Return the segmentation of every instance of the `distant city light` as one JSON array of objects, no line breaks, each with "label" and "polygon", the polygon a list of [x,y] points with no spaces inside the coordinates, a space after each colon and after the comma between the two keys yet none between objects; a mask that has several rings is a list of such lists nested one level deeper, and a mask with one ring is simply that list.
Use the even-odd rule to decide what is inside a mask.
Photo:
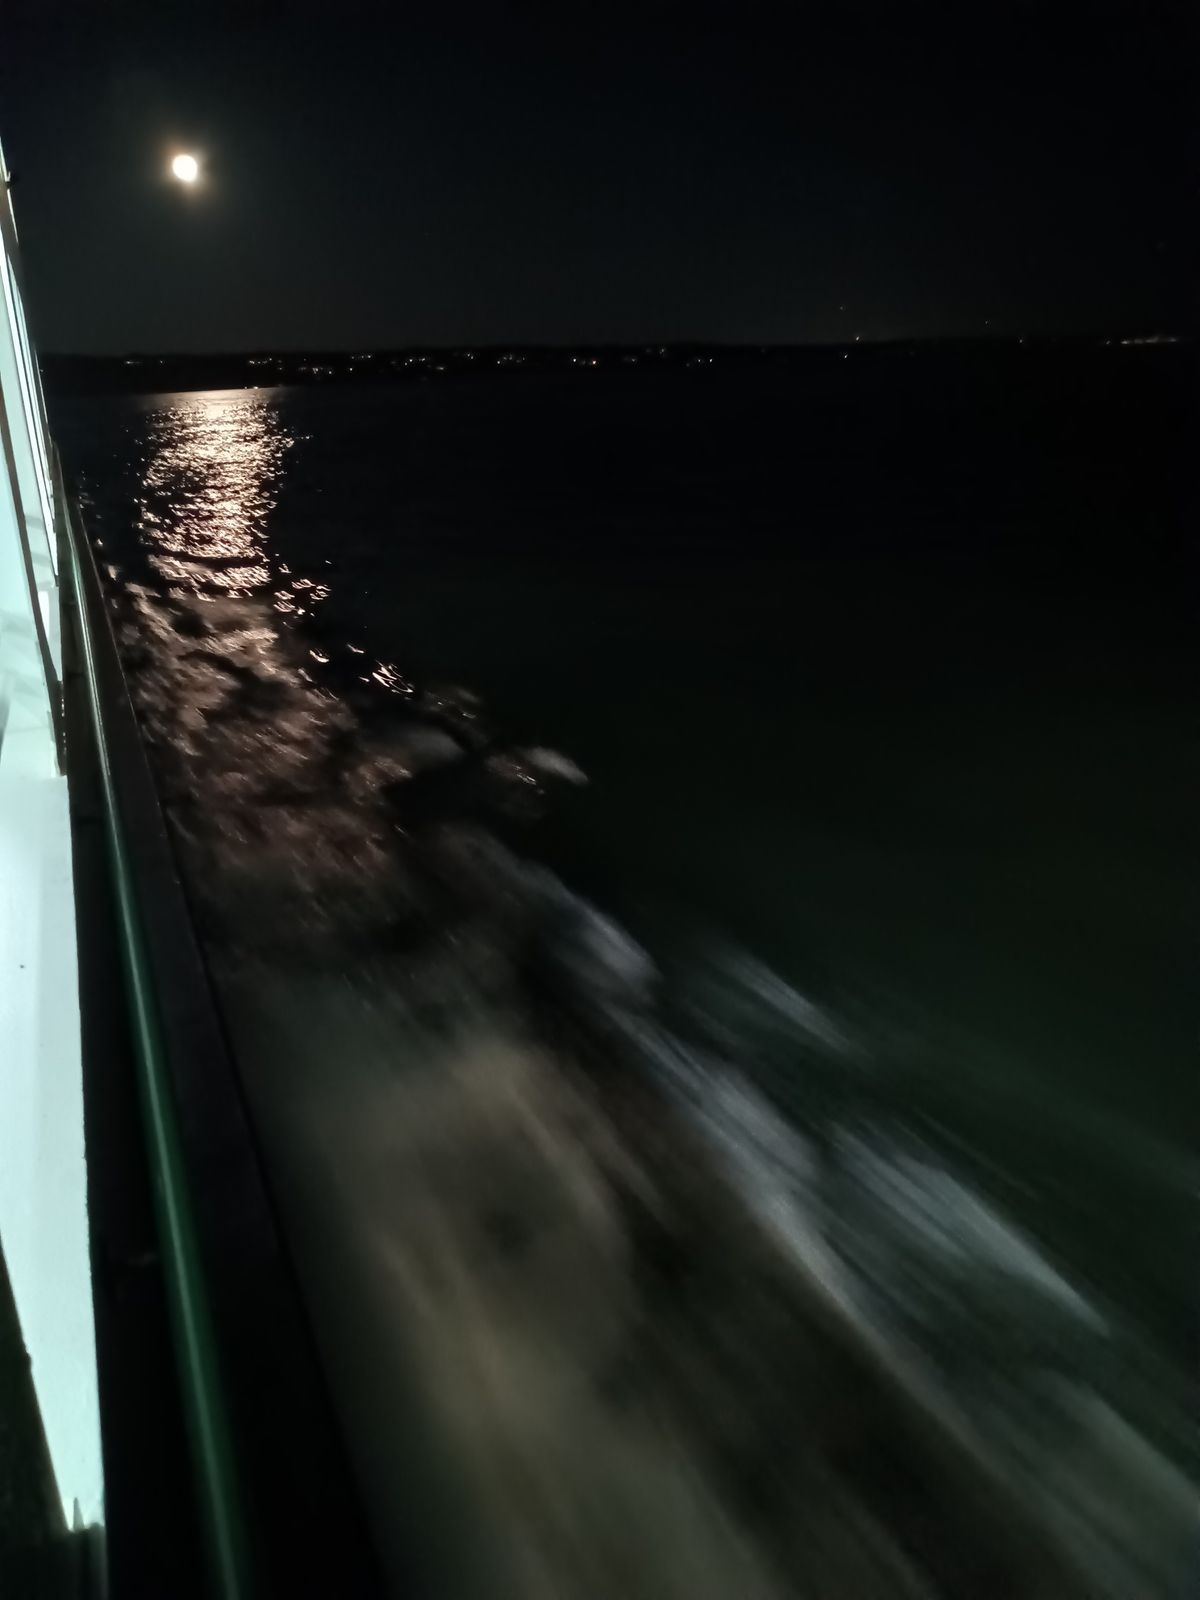
[{"label": "distant city light", "polygon": [[171,163],[171,172],[176,179],[186,184],[191,184],[197,181],[199,173],[199,164],[197,159],[193,154],[182,153],[175,156]]}]

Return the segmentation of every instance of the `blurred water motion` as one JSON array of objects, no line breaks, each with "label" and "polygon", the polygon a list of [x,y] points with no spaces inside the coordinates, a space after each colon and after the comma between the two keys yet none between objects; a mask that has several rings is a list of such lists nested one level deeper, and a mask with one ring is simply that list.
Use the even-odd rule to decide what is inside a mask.
[{"label": "blurred water motion", "polygon": [[[136,695],[247,1087],[356,1460],[399,1587],[417,1549],[435,1592],[553,1596],[1053,1597],[1181,1595],[1196,1553],[1195,1448],[1186,1428],[1191,1377],[1114,1264],[1106,1282],[1087,1243],[1087,1161],[1182,1216],[1196,1188],[1192,1157],[1151,1125],[1129,1125],[1062,1079],[1021,1088],[1030,1068],[920,997],[889,992],[865,969],[806,991],[709,919],[607,914],[525,843],[525,825],[568,791],[610,805],[586,755],[504,736],[479,692],[428,669],[411,618],[438,599],[437,559],[391,557],[393,593],[366,599],[383,561],[312,509],[335,457],[321,454],[322,427],[337,441],[339,402],[257,391],[149,401],[90,476]],[[683,792],[693,817],[708,803],[763,850],[762,902],[787,866],[783,819],[753,796],[736,815],[722,786],[740,768],[714,687]],[[666,721],[639,723],[614,649],[606,658],[610,716],[623,716],[631,766],[670,742]],[[533,625],[511,589],[491,591],[495,672]],[[440,628],[491,583],[455,548]],[[1081,1148],[1052,1215],[1046,1149]],[[1012,1130],[1006,1161],[981,1153],[986,1118]],[[591,671],[602,630],[575,598]],[[585,745],[587,681],[581,668],[569,683]],[[1015,1005],[1034,1004],[1034,982],[1011,974]],[[444,648],[469,658],[470,616]],[[838,896],[849,904],[857,879],[847,854]],[[808,788],[825,781],[813,733]],[[374,538],[392,538],[378,497]],[[755,705],[772,715],[767,673]]]}]

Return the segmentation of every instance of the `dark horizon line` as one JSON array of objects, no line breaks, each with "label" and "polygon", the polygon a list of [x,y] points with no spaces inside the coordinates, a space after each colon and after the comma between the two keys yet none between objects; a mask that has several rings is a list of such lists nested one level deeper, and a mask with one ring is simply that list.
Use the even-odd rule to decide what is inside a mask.
[{"label": "dark horizon line", "polygon": [[1185,336],[1168,330],[1110,329],[1091,330],[925,334],[873,338],[785,341],[723,340],[718,339],[534,341],[447,342],[341,346],[304,345],[300,346],[261,345],[205,350],[127,348],[104,352],[42,349],[43,361],[175,361],[239,359],[261,357],[337,357],[345,359],[416,354],[447,355],[525,353],[535,354],[696,352],[761,353],[788,353],[907,346],[1021,343],[1078,343],[1128,340],[1141,342],[1186,343]]}]

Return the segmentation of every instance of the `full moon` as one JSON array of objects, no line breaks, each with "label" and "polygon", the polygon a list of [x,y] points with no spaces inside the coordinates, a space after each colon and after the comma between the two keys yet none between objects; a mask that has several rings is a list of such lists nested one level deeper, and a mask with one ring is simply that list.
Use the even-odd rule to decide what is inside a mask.
[{"label": "full moon", "polygon": [[175,155],[171,163],[171,171],[174,177],[183,183],[190,184],[196,182],[199,172],[199,165],[195,156],[185,153]]}]

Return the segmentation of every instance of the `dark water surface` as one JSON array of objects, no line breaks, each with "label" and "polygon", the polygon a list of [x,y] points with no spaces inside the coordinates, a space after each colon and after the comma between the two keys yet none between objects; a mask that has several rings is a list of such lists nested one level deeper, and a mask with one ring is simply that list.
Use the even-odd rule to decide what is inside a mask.
[{"label": "dark water surface", "polygon": [[1185,354],[1116,350],[877,357],[809,365],[61,401],[52,409],[109,575],[127,665],[219,990],[358,1466],[398,1588],[417,1560],[434,1592],[552,1596],[1165,1596],[1183,1593],[1195,1551],[1192,1059],[1177,501],[1172,472],[1185,436]]}]

